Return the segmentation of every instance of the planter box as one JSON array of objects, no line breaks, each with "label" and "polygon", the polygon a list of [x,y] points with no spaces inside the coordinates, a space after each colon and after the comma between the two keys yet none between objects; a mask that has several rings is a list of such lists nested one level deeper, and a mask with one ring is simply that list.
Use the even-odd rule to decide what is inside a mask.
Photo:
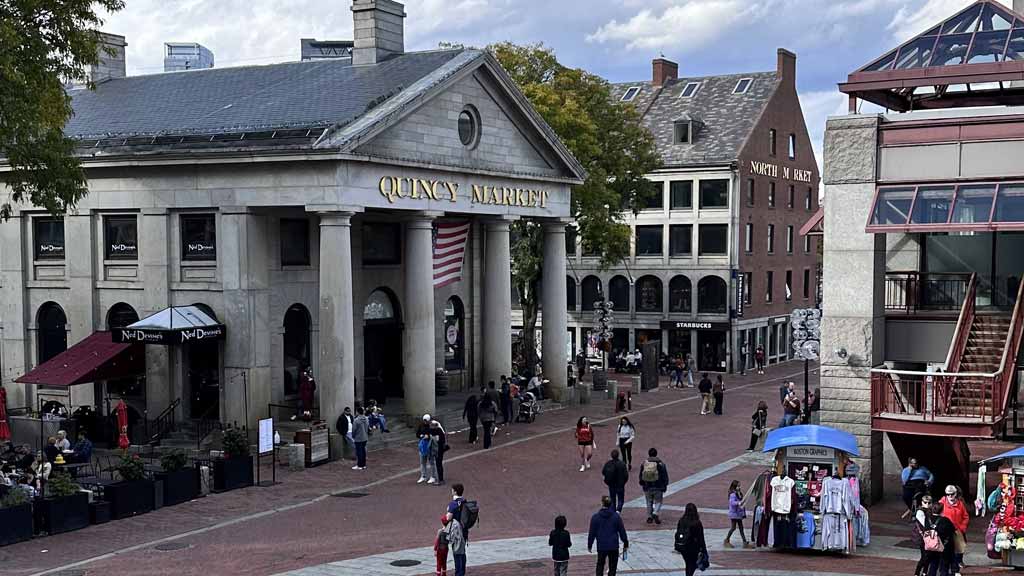
[{"label": "planter box", "polygon": [[33,534],[33,512],[31,503],[26,503],[21,505],[8,508],[4,508],[0,509],[0,546],[7,545],[31,539]]},{"label": "planter box", "polygon": [[36,500],[36,504],[40,509],[38,516],[40,520],[39,530],[50,534],[57,534],[87,527],[89,523],[89,512],[88,493],[80,492],[71,496],[60,498],[48,498],[40,500]]},{"label": "planter box", "polygon": [[253,485],[253,460],[251,456],[237,458],[219,459],[214,461],[214,489],[217,491],[226,491]]},{"label": "planter box", "polygon": [[89,504],[90,514],[90,524],[103,524],[109,522],[110,518],[110,507],[109,502],[101,500],[96,500]]},{"label": "planter box", "polygon": [[110,518],[115,519],[121,519],[148,512],[153,510],[154,491],[153,482],[149,480],[138,480],[134,481],[123,481],[104,487],[104,499],[110,503]]},{"label": "planter box", "polygon": [[163,506],[171,506],[183,503],[198,498],[200,494],[200,476],[197,468],[184,468],[174,472],[162,472],[156,474],[156,478],[163,481]]}]

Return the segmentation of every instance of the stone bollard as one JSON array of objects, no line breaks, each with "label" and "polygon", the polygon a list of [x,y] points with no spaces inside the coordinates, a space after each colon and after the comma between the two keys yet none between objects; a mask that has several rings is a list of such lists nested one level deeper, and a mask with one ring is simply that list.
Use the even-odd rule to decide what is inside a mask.
[{"label": "stone bollard", "polygon": [[590,387],[587,385],[578,385],[577,387],[578,401],[580,405],[585,405],[590,403],[591,391]]},{"label": "stone bollard", "polygon": [[641,376],[632,376],[632,385],[631,389],[633,394],[639,394],[642,392],[641,385]]},{"label": "stone bollard", "polygon": [[305,445],[292,443],[286,446],[284,450],[287,457],[284,459],[288,466],[293,469],[300,470],[305,467]]},{"label": "stone bollard", "polygon": [[609,380],[607,383],[607,398],[611,400],[615,401],[617,396],[618,390],[618,382],[615,380]]}]

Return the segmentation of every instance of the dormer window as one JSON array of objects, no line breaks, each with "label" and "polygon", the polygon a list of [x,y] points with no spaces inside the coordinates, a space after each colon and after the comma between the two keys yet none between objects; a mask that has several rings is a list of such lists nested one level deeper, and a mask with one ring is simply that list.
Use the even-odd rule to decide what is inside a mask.
[{"label": "dormer window", "polygon": [[734,89],[734,94],[743,94],[747,93],[752,83],[752,78],[741,78],[737,83]]},{"label": "dormer window", "polygon": [[684,87],[680,95],[680,98],[690,98],[695,96],[700,86],[700,82],[688,82]]},{"label": "dormer window", "polygon": [[674,124],[674,133],[673,144],[688,144],[692,143],[692,121],[676,121]]},{"label": "dormer window", "polygon": [[640,87],[633,86],[627,89],[623,95],[621,99],[622,102],[629,102],[633,101],[640,91]]}]

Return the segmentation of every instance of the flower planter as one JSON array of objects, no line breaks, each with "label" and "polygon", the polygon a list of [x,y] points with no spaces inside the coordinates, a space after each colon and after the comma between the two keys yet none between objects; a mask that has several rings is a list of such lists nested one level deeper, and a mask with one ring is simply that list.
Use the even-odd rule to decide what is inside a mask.
[{"label": "flower planter", "polygon": [[156,474],[156,478],[163,481],[163,506],[171,506],[183,503],[198,498],[200,494],[200,476],[197,468],[184,468],[173,472],[161,472]]},{"label": "flower planter", "polygon": [[110,518],[115,519],[121,519],[148,512],[153,510],[154,491],[153,482],[149,480],[136,480],[132,481],[123,481],[104,487],[104,499],[110,503]]},{"label": "flower planter", "polygon": [[21,505],[0,509],[0,546],[4,546],[31,539],[33,534],[33,512],[31,503],[26,503]]},{"label": "flower planter", "polygon": [[39,530],[49,534],[57,534],[87,527],[89,523],[89,511],[88,494],[81,492],[73,495],[60,498],[47,498],[35,501],[40,510],[38,516],[40,520]]},{"label": "flower planter", "polygon": [[214,487],[215,491],[226,491],[253,485],[253,460],[251,456],[219,459],[214,461]]}]

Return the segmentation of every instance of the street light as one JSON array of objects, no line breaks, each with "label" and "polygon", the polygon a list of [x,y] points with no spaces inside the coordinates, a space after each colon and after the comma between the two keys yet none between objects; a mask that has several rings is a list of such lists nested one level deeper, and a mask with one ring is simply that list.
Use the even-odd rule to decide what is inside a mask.
[{"label": "street light", "polygon": [[796,357],[804,360],[804,373],[805,411],[810,416],[810,407],[806,405],[809,398],[809,361],[818,359],[820,355],[820,340],[821,310],[816,308],[808,308],[806,309],[794,309],[791,314],[792,338],[792,345]]}]

